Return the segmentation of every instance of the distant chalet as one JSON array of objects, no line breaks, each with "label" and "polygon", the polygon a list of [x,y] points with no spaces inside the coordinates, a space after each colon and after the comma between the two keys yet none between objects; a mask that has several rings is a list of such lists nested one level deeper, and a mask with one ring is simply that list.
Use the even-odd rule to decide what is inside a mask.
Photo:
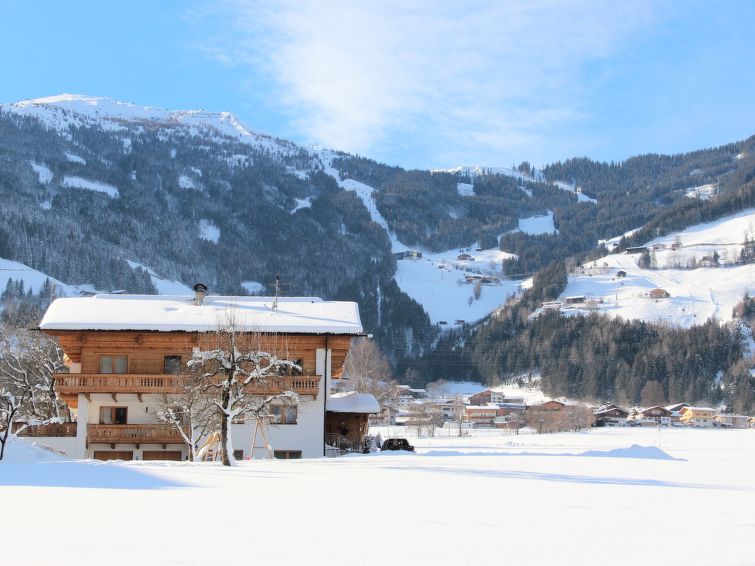
[{"label": "distant chalet", "polygon": [[660,288],[655,288],[648,292],[648,296],[652,299],[661,299],[670,297],[670,293],[664,289]]}]

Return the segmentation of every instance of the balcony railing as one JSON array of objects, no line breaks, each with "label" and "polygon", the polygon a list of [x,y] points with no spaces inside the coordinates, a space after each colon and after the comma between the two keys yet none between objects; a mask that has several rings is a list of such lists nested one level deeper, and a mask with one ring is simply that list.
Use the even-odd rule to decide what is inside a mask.
[{"label": "balcony railing", "polygon": [[[146,394],[175,393],[180,390],[182,376],[170,374],[78,374],[64,373],[55,375],[56,381],[56,388],[61,395],[68,396],[80,393],[104,393],[108,394],[127,393]],[[293,391],[301,395],[317,395],[319,391],[320,376],[314,375],[306,376],[288,376],[272,377],[260,384],[248,387],[247,392],[260,395],[272,395],[281,393],[285,391]]]},{"label": "balcony railing", "polygon": [[179,391],[180,379],[179,375],[163,374],[72,374],[55,374],[57,391],[62,395],[85,393],[167,393]]},{"label": "balcony railing", "polygon": [[67,422],[65,423],[54,423],[34,425],[25,426],[25,423],[14,423],[13,432],[20,430],[19,436],[26,437],[75,437],[77,433],[77,423],[73,422]]},{"label": "balcony railing", "polygon": [[117,444],[115,443],[136,444],[183,444],[184,440],[174,425],[166,424],[134,424],[112,425],[89,424],[87,428],[87,440],[88,444],[96,443]]},{"label": "balcony railing", "polygon": [[247,392],[260,395],[273,395],[281,393],[285,391],[293,391],[301,395],[312,395],[317,396],[319,390],[320,376],[314,375],[310,376],[284,376],[272,378],[261,384],[248,387]]}]

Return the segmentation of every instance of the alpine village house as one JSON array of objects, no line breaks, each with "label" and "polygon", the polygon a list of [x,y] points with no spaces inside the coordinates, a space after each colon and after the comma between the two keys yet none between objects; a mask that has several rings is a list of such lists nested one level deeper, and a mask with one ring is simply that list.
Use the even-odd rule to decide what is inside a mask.
[{"label": "alpine village house", "polygon": [[221,328],[221,320],[231,312],[240,336],[255,337],[257,346],[297,365],[261,385],[253,385],[253,394],[270,395],[292,390],[298,397],[295,404],[275,407],[265,429],[264,440],[258,436],[257,422],[235,422],[231,425],[235,459],[258,457],[294,458],[323,456],[338,440],[358,446],[366,435],[368,414],[380,410],[374,397],[367,395],[331,394],[331,388],[341,377],[352,337],[363,335],[357,303],[305,298],[236,297],[208,295],[206,286],[197,284],[194,296],[163,296],[112,294],[57,299],[51,304],[40,324],[40,330],[59,339],[70,372],[55,375],[57,391],[70,409],[76,423],[61,428],[56,434],[40,431],[37,440],[74,458],[157,460],[186,460],[190,452],[175,425],[162,422],[158,416],[167,396],[177,393],[191,356],[201,348],[203,341]]}]

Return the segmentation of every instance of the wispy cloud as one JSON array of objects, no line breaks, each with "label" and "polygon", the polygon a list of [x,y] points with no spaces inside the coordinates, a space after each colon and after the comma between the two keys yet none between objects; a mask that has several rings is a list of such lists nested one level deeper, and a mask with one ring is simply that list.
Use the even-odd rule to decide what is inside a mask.
[{"label": "wispy cloud", "polygon": [[552,0],[495,2],[382,1],[378,2],[265,2],[239,0],[222,2],[222,11],[233,24],[231,34],[204,47],[205,54],[226,65],[241,64],[271,81],[266,86],[301,137],[327,146],[370,155],[393,154],[418,143],[424,143],[429,164],[495,161],[511,156],[543,154],[540,148],[558,131],[590,114],[585,104],[588,86],[583,80],[586,67],[622,48],[654,18],[650,6],[641,1],[623,2],[584,0],[567,3]]}]

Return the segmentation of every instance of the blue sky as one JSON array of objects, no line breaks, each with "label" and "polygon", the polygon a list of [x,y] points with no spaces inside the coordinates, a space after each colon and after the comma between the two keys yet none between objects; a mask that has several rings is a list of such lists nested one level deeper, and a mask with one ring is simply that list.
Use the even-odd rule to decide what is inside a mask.
[{"label": "blue sky", "polygon": [[755,1],[648,1],[610,2],[603,0],[481,2],[477,1],[273,2],[226,0],[211,2],[76,2],[0,0],[0,102],[10,102],[65,92],[105,96],[151,106],[232,111],[251,129],[306,143],[315,143],[410,167],[447,167],[464,164],[509,165],[526,159],[537,164],[583,155],[605,160],[620,160],[644,152],[673,153],[722,144],[755,134]]}]

